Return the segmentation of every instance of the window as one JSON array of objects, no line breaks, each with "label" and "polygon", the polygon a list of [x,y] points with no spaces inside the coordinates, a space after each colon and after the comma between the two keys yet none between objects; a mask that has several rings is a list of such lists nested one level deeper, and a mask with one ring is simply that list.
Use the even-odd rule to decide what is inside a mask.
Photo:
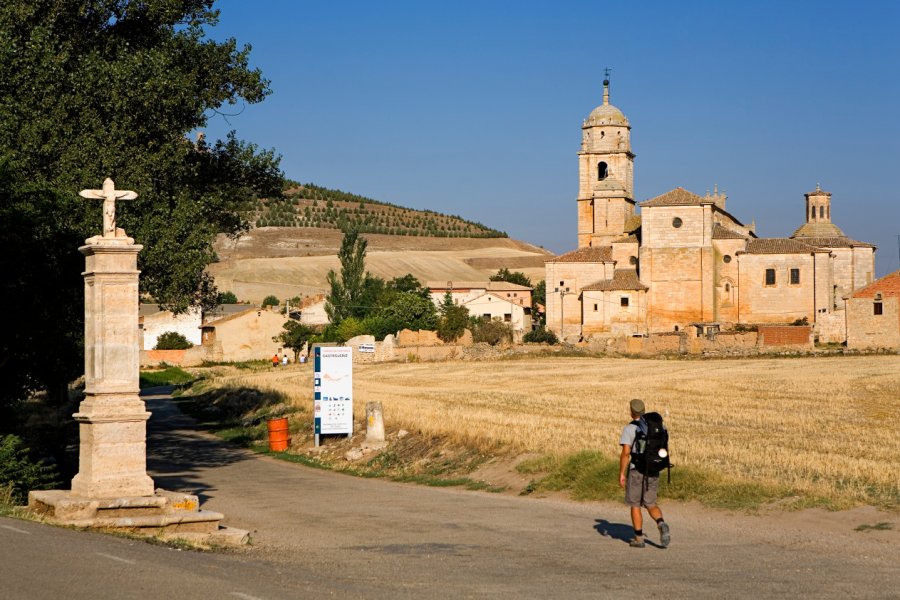
[{"label": "window", "polygon": [[632,265],[637,265],[638,261],[637,257],[633,256],[630,256],[629,259],[629,263]]},{"label": "window", "polygon": [[560,281],[559,286],[560,284],[560,287],[564,286],[564,281]]},{"label": "window", "polygon": [[728,283],[726,283],[724,287],[724,289],[726,293],[730,292],[730,284]]},{"label": "window", "polygon": [[874,302],[873,307],[873,314],[877,316],[883,314],[883,303],[881,302]]},{"label": "window", "polygon": [[775,273],[775,269],[765,269],[765,285],[770,286],[775,285],[776,281]]},{"label": "window", "polygon": [[800,269],[796,268],[790,268],[790,284],[795,285],[800,285]]},{"label": "window", "polygon": [[629,298],[627,297],[621,297],[620,300],[621,307],[628,307],[629,305]]},{"label": "window", "polygon": [[593,309],[595,312],[598,311],[598,305],[596,302],[593,306]]},{"label": "window", "polygon": [[824,218],[824,212],[825,214],[824,206],[820,206],[819,209],[819,214],[820,218]]},{"label": "window", "polygon": [[605,180],[608,176],[608,166],[606,162],[598,162],[598,180]]},{"label": "window", "polygon": [[487,321],[491,321],[491,314],[489,313],[484,313],[482,316],[483,319]]},{"label": "window", "polygon": [[509,313],[505,313],[504,316],[504,321],[507,322],[511,322],[512,318],[512,315]]},{"label": "window", "polygon": [[723,256],[723,262],[726,263],[726,264],[731,262],[732,258],[730,255],[727,255]]},{"label": "window", "polygon": [[675,217],[672,222],[672,226],[675,228],[679,228],[682,226],[683,222],[679,217]]}]

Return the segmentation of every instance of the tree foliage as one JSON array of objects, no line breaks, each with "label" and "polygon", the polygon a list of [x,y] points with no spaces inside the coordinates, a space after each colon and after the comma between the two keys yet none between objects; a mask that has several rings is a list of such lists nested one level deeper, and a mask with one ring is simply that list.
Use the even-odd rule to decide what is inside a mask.
[{"label": "tree foliage", "polygon": [[284,331],[276,337],[276,341],[280,341],[284,346],[293,350],[295,362],[306,344],[315,333],[313,329],[306,325],[289,319],[283,326]]},{"label": "tree foliage", "polygon": [[358,231],[351,230],[344,233],[341,247],[338,254],[338,258],[341,264],[340,276],[334,270],[330,270],[327,275],[330,292],[326,300],[325,309],[331,322],[337,324],[353,314],[355,309],[357,316],[363,307],[359,304],[366,280],[365,261],[367,245],[367,240],[359,235]]},{"label": "tree foliage", "polygon": [[469,312],[466,307],[457,305],[451,303],[450,305],[442,304],[440,317],[437,330],[438,335],[444,342],[454,342],[462,336],[469,322]]},{"label": "tree foliage", "polygon": [[77,249],[84,239],[102,231],[100,203],[78,197],[80,188],[98,188],[106,177],[114,178],[117,188],[138,191],[138,200],[117,204],[117,225],[145,247],[139,256],[142,291],[178,312],[192,305],[215,305],[217,289],[203,269],[215,258],[211,243],[219,232],[234,234],[246,228],[239,211],[260,196],[281,193],[279,158],[231,135],[222,141],[193,143],[186,139],[222,106],[261,102],[269,93],[268,81],[248,65],[250,47],[239,48],[235,40],[213,41],[205,33],[219,18],[211,0],[58,0],[52,3],[27,0],[7,0],[0,4],[0,187],[4,187],[0,221],[0,239],[6,252],[0,294],[8,302],[15,298],[17,314],[32,313],[28,318],[16,319],[0,339],[0,398],[14,399],[42,386],[58,397],[64,396],[62,385],[80,370],[83,323],[82,258]]},{"label": "tree foliage", "polygon": [[223,292],[219,292],[216,299],[217,304],[237,304],[238,300],[237,296],[231,291],[227,291]]},{"label": "tree foliage", "polygon": [[183,334],[172,331],[168,331],[158,336],[156,345],[154,349],[159,350],[181,350],[193,347],[193,345]]},{"label": "tree foliage", "polygon": [[527,343],[544,343],[554,345],[558,343],[558,339],[554,332],[548,330],[543,327],[539,327],[525,334],[522,340]]},{"label": "tree foliage", "polygon": [[280,300],[276,296],[272,295],[267,295],[263,300],[261,304],[261,308],[267,308],[273,306],[277,306],[280,304]]},{"label": "tree foliage", "polygon": [[505,268],[501,268],[496,274],[490,277],[490,281],[501,281],[511,283],[531,288],[531,280],[523,273],[518,271],[512,272]]}]

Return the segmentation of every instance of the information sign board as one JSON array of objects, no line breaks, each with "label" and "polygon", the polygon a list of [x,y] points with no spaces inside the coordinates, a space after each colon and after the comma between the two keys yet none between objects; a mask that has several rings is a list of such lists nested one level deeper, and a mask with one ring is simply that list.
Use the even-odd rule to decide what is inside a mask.
[{"label": "information sign board", "polygon": [[361,353],[375,353],[375,344],[368,343],[358,344],[358,351]]},{"label": "information sign board", "polygon": [[353,430],[352,381],[352,347],[316,347],[314,353],[314,434],[344,434],[351,435]]}]

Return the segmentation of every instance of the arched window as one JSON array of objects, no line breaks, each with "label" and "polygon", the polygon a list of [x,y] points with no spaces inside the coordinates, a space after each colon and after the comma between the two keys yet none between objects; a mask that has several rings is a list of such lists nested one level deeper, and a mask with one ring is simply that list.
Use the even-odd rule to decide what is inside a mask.
[{"label": "arched window", "polygon": [[598,169],[598,180],[605,180],[608,176],[608,166],[606,162],[602,161],[598,163],[597,171]]},{"label": "arched window", "polygon": [[819,209],[819,216],[820,218],[824,218],[825,214],[825,210],[824,206],[820,206]]},{"label": "arched window", "polygon": [[726,293],[730,292],[730,284],[726,282],[724,288]]}]

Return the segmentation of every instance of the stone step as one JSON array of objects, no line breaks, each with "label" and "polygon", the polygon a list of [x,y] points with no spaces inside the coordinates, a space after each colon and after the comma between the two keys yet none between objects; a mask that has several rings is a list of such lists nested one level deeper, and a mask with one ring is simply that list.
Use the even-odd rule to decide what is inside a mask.
[{"label": "stone step", "polygon": [[82,527],[106,528],[149,529],[169,530],[174,531],[181,529],[210,532],[218,530],[218,523],[225,517],[221,513],[205,510],[197,511],[178,511],[153,515],[119,516],[107,517],[99,516],[92,519],[87,519],[68,521],[67,524]]}]

